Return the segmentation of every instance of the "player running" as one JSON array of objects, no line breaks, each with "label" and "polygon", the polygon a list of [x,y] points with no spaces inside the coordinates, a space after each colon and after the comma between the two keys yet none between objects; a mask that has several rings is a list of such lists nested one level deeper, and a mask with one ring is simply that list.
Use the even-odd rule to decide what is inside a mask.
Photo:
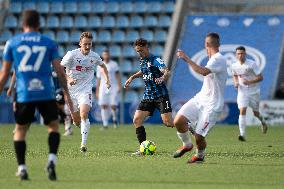
[{"label": "player running", "polygon": [[60,135],[58,131],[59,126],[57,113],[57,109],[54,92],[54,86],[52,80],[51,62],[58,75],[61,86],[63,87],[67,103],[71,106],[71,112],[73,109],[73,105],[68,91],[67,84],[63,67],[60,64],[60,58],[58,53],[57,46],[52,40],[44,36],[39,33],[40,19],[39,13],[34,10],[26,10],[23,12],[22,27],[24,32],[7,41],[4,51],[3,57],[4,61],[1,69],[0,80],[0,92],[2,92],[4,85],[8,79],[12,63],[16,74],[16,104],[15,117],[16,123],[15,132],[13,136],[14,144],[18,166],[18,170],[16,174],[22,180],[29,180],[27,169],[25,162],[26,145],[25,138],[27,131],[34,118],[34,115],[36,108],[44,119],[44,124],[48,126],[48,140],[49,150],[48,161],[46,169],[50,180],[56,180],[55,166],[57,162],[57,153],[60,141]]},{"label": "player running", "polygon": [[91,50],[92,46],[92,41],[93,37],[90,32],[83,32],[80,37],[80,43],[79,41],[80,48],[70,51],[64,56],[61,62],[62,66],[66,67],[68,87],[74,106],[74,110],[73,121],[76,126],[81,127],[81,131],[82,139],[80,150],[82,153],[87,151],[86,143],[89,130],[90,126],[90,123],[88,118],[88,114],[92,105],[92,91],[94,75],[94,70],[98,64],[103,71],[103,73],[108,90],[111,87],[107,69],[99,55]]},{"label": "player running", "polygon": [[259,69],[254,61],[246,58],[246,50],[244,46],[240,46],[236,48],[236,57],[238,61],[232,64],[233,79],[235,88],[238,90],[237,102],[240,113],[238,123],[239,121],[239,128],[240,134],[238,138],[241,141],[245,141],[246,115],[246,111],[248,106],[252,108],[254,115],[261,121],[262,127],[262,132],[265,134],[268,128],[266,123],[264,119],[260,114],[259,110],[260,92],[260,82],[264,79]]},{"label": "player running", "polygon": [[197,147],[196,154],[186,163],[204,162],[205,150],[207,144],[205,138],[216,122],[218,117],[222,110],[224,105],[224,91],[227,78],[227,68],[226,61],[222,54],[219,51],[220,41],[218,33],[209,33],[205,39],[205,46],[209,59],[205,67],[198,65],[189,58],[183,51],[179,50],[177,52],[177,56],[187,62],[191,66],[192,70],[204,76],[203,85],[200,92],[187,102],[182,107],[178,112],[174,120],[174,124],[177,129],[177,135],[184,145],[174,153],[174,158],[180,157],[193,148],[193,145],[189,136],[189,126],[196,129],[194,134]]},{"label": "player running", "polygon": [[[170,73],[163,60],[156,56],[150,54],[148,42],[144,38],[140,38],[135,41],[134,46],[135,49],[140,58],[140,71],[139,71],[127,79],[124,87],[127,88],[134,79],[137,78],[142,77],[145,83],[145,89],[143,97],[134,115],[133,122],[136,129],[136,133],[139,144],[146,140],[146,132],[143,123],[148,116],[152,116],[155,109],[157,109],[160,111],[163,122],[167,127],[173,127],[172,116],[172,112],[170,100],[168,95],[168,91],[166,87],[165,82],[169,77]],[[133,155],[141,155],[141,152],[138,150],[137,152],[133,153]]]}]

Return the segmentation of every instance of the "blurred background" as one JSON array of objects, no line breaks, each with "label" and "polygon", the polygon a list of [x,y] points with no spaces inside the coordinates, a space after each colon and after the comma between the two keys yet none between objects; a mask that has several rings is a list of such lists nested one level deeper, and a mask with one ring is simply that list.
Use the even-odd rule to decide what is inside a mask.
[{"label": "blurred background", "polygon": [[[261,84],[261,110],[270,124],[284,124],[284,102],[283,98],[284,90],[283,36],[284,28],[284,0],[278,0],[155,0],[63,0],[0,0],[0,67],[1,65],[3,49],[6,41],[13,36],[21,32],[21,12],[26,9],[37,9],[41,14],[41,32],[57,42],[59,46],[59,51],[61,58],[69,50],[77,49],[80,35],[82,31],[91,31],[94,37],[93,50],[99,54],[107,47],[110,51],[111,58],[119,63],[122,83],[131,75],[139,70],[138,58],[132,46],[133,42],[139,37],[147,39],[150,43],[151,53],[162,57],[172,72],[168,85],[174,115],[184,103],[191,98],[202,88],[202,77],[196,74],[182,61],[177,59],[174,52],[178,49],[182,49],[198,64],[205,65],[208,59],[204,46],[204,38],[208,32],[219,32],[221,39],[221,52],[227,59],[229,77],[227,83],[225,98],[226,104],[218,123],[237,124],[238,118],[238,111],[236,103],[237,92],[232,85],[230,66],[235,60],[234,51],[237,46],[241,45],[246,46],[248,57],[256,61],[263,74],[264,78]],[[144,84],[141,79],[137,79],[132,84],[129,90],[122,90],[120,108],[120,123],[131,123],[132,116],[142,96],[144,89]],[[0,96],[0,123],[14,123],[14,118],[12,108],[12,99],[7,97],[5,90]],[[93,123],[100,122],[100,111],[94,97],[94,105],[90,114],[90,119]],[[149,119],[147,123],[161,123],[159,113],[155,112],[154,116]],[[248,116],[248,124],[258,124],[252,116]],[[6,90],[10,84],[8,80]],[[94,81],[94,91],[96,86]]]}]

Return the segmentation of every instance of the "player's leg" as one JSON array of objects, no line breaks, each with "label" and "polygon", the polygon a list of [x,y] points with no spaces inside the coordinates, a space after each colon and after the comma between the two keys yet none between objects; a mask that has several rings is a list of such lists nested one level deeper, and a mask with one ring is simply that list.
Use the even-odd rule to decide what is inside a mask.
[{"label": "player's leg", "polygon": [[117,105],[111,105],[111,111],[112,117],[114,128],[117,128],[118,126],[117,111]]},{"label": "player's leg", "polygon": [[48,178],[51,180],[56,180],[56,176],[55,167],[57,163],[57,154],[60,142],[59,125],[58,117],[57,112],[57,108],[56,101],[52,100],[48,100],[50,101],[44,101],[38,102],[37,107],[44,120],[44,124],[47,125],[48,129],[48,140],[49,152],[47,165],[46,169],[48,173]]},{"label": "player's leg", "polygon": [[70,111],[67,105],[68,104],[64,104],[64,111],[66,116],[65,117],[64,121],[65,131],[64,136],[68,136],[73,134],[72,126],[71,125],[71,120],[72,122]]},{"label": "player's leg", "polygon": [[261,128],[263,133],[266,134],[267,132],[268,127],[264,118],[260,113],[259,110],[260,94],[258,93],[256,94],[251,96],[250,101],[250,106],[253,110],[254,116],[258,118],[262,125],[262,127]]},{"label": "player's leg", "polygon": [[88,116],[91,106],[87,104],[80,104],[80,109],[81,125],[81,136],[82,134],[81,149],[80,147],[81,152],[85,152],[87,151],[86,142],[87,144],[87,139],[89,132],[90,126],[90,122],[88,118]]},{"label": "player's leg", "polygon": [[238,139],[241,141],[245,141],[246,129],[246,112],[247,108],[245,107],[240,107],[239,110],[240,112],[238,122],[239,126],[239,130],[240,134]]},{"label": "player's leg", "polygon": [[161,114],[161,116],[162,120],[165,125],[165,126],[170,127],[174,127],[172,115],[172,110],[170,101],[168,95],[167,97],[163,97],[157,102],[155,102],[156,108],[158,108]]},{"label": "player's leg", "polygon": [[206,108],[203,108],[205,109],[200,112],[199,113],[199,118],[197,122],[195,137],[196,145],[197,149],[196,150],[196,154],[190,159],[189,159],[187,163],[199,163],[204,161],[205,155],[205,151],[207,144],[205,137],[206,137],[215,124],[217,120],[219,113],[213,111],[207,112]]},{"label": "player's leg", "polygon": [[118,120],[117,115],[118,117],[118,110],[119,100],[120,96],[119,98],[119,94],[118,90],[114,90],[116,91],[112,91],[110,94],[110,101],[112,118],[114,128],[117,128],[118,126]]},{"label": "player's leg", "polygon": [[188,152],[192,150],[193,146],[190,136],[189,128],[188,124],[189,120],[192,122],[197,120],[198,116],[198,111],[199,111],[195,104],[194,99],[192,99],[182,106],[182,107],[178,112],[175,118],[174,119],[174,124],[177,130],[177,135],[180,140],[181,140],[182,144],[182,146],[174,153],[173,157],[176,158],[183,156],[186,152]]},{"label": "player's leg", "polygon": [[110,113],[109,106],[107,104],[103,104],[99,107],[101,107],[101,114],[103,125],[102,129],[107,129],[108,127],[108,123],[110,115]]},{"label": "player's leg", "polygon": [[249,98],[247,94],[243,94],[242,92],[238,92],[237,101],[238,107],[240,112],[238,121],[239,129],[240,134],[238,138],[241,141],[245,141],[245,139],[246,131],[245,133],[246,127],[246,110],[249,103]]},{"label": "player's leg", "polygon": [[15,114],[16,126],[14,130],[13,140],[14,142],[14,147],[17,161],[18,165],[18,169],[16,175],[17,176],[19,176],[21,180],[28,180],[28,176],[26,164],[25,162],[26,144],[25,138],[27,130],[28,130],[29,126],[33,120],[35,111],[35,107],[33,103],[17,103],[15,104],[16,108],[14,114]]}]

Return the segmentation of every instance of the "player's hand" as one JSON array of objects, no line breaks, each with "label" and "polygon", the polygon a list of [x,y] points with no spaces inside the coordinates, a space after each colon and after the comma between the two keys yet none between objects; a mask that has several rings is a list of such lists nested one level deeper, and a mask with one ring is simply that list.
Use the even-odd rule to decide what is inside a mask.
[{"label": "player's hand", "polygon": [[176,56],[179,58],[181,58],[185,60],[186,61],[190,60],[189,59],[189,58],[182,50],[178,49],[176,53]]},{"label": "player's hand", "polygon": [[243,84],[248,85],[252,84],[251,83],[249,80],[245,80],[244,78],[243,83]]},{"label": "player's hand", "polygon": [[162,84],[160,83],[164,82],[165,78],[162,76],[163,77],[155,78],[155,83],[158,84]]},{"label": "player's hand", "polygon": [[124,88],[127,89],[132,81],[134,79],[131,77],[127,79],[124,85]]},{"label": "player's hand", "polygon": [[7,91],[7,95],[9,98],[12,94],[12,89],[9,88]]},{"label": "player's hand", "polygon": [[68,84],[71,86],[76,84],[77,82],[77,80],[72,78],[68,78]]},{"label": "player's hand", "polygon": [[110,81],[108,81],[110,80],[106,81],[106,85],[107,89],[110,89],[111,87]]}]

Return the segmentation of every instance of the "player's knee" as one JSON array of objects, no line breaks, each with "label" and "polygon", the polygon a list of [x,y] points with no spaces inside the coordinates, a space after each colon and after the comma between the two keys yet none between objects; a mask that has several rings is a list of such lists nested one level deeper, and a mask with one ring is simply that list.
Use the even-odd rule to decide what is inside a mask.
[{"label": "player's knee", "polygon": [[136,126],[141,126],[142,124],[142,119],[141,118],[137,116],[136,118],[136,115],[133,119],[133,124]]},{"label": "player's knee", "polygon": [[173,123],[175,127],[178,127],[179,128],[182,124],[181,120],[177,118],[175,118]]}]

